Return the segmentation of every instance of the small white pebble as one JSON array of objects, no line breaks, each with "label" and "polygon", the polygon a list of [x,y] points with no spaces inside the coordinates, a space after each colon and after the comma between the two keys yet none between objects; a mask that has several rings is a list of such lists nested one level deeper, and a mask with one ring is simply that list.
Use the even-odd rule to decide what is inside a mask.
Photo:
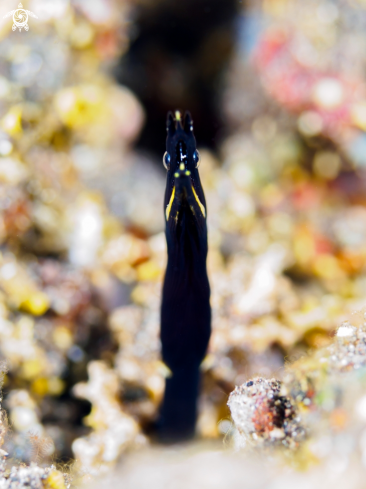
[{"label": "small white pebble", "polygon": [[353,326],[347,325],[343,325],[339,327],[337,331],[337,337],[349,337],[354,335],[355,329]]}]

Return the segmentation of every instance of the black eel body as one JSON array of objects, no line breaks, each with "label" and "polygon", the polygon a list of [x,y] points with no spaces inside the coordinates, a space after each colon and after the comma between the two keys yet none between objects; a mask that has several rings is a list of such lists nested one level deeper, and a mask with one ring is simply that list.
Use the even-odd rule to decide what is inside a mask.
[{"label": "black eel body", "polygon": [[199,156],[193,131],[193,125],[190,114],[186,112],[183,122],[179,111],[174,116],[168,113],[166,151],[164,158],[164,164],[167,169],[167,180],[164,205],[168,259],[163,288],[161,311],[161,329],[162,359],[171,371],[171,376],[166,379],[166,386],[158,424],[160,439],[168,441],[177,441],[194,436],[197,414],[197,404],[200,380],[200,365],[205,356],[211,332],[210,290],[206,266],[206,261],[208,249],[206,220],[207,216],[206,203],[198,172]]}]

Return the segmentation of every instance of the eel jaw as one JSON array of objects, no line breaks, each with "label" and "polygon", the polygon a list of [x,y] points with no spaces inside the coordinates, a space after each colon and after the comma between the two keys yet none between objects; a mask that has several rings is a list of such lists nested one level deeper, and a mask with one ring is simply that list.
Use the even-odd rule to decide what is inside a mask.
[{"label": "eel jaw", "polygon": [[173,188],[169,202],[166,208],[166,220],[169,220],[173,205],[175,203],[175,214],[177,215],[184,199],[187,202],[194,216],[198,210],[202,214],[203,218],[206,218],[206,211],[204,206],[201,202],[195,190],[190,177],[191,175],[191,171],[185,169],[184,163],[181,163],[178,171],[174,173],[176,183]]}]

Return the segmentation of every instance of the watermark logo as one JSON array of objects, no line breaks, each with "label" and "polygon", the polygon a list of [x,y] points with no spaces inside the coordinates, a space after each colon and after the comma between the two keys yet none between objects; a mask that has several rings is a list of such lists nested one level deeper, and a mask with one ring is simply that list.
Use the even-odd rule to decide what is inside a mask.
[{"label": "watermark logo", "polygon": [[28,10],[23,9],[23,5],[19,2],[18,9],[16,10],[11,11],[6,14],[5,14],[3,18],[7,18],[8,17],[13,16],[13,23],[12,30],[14,31],[18,28],[20,32],[23,28],[26,32],[27,31],[29,30],[28,21],[29,16],[36,18],[38,18],[34,13]]}]

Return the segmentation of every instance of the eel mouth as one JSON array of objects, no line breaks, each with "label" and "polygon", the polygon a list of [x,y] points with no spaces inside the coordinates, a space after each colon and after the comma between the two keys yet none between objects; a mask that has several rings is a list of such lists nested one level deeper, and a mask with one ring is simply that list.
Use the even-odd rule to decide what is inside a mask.
[{"label": "eel mouth", "polygon": [[166,209],[166,219],[169,220],[173,205],[177,216],[180,210],[183,206],[187,206],[191,211],[193,215],[200,214],[205,218],[206,216],[206,211],[197,194],[191,179],[191,172],[186,169],[184,162],[180,162],[178,170],[174,174],[175,182],[168,205]]}]

